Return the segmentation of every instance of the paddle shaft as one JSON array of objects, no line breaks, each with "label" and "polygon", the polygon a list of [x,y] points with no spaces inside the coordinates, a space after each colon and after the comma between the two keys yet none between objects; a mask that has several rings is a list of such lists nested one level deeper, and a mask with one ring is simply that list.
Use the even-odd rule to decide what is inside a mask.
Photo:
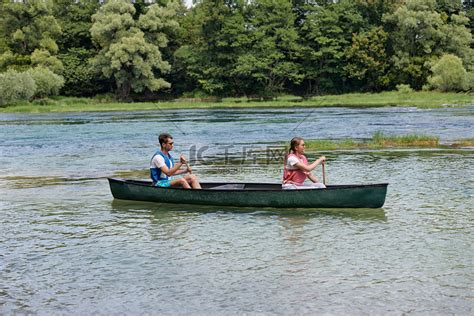
[{"label": "paddle shaft", "polygon": [[326,180],[325,165],[325,161],[323,161],[322,164],[322,170],[323,180],[323,184],[326,185]]}]

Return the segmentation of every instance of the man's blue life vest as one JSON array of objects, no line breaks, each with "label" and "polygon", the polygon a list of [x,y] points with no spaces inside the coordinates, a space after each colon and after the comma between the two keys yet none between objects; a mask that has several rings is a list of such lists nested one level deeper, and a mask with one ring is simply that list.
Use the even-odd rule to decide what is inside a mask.
[{"label": "man's blue life vest", "polygon": [[[168,180],[171,178],[162,172],[160,168],[158,168],[151,163],[150,166],[150,175],[153,182],[155,184],[160,180]],[[170,169],[174,166],[174,162],[172,156],[168,154],[169,155],[165,155],[161,150],[159,150],[153,155],[152,160],[157,155],[161,155],[164,159],[166,166]]]}]

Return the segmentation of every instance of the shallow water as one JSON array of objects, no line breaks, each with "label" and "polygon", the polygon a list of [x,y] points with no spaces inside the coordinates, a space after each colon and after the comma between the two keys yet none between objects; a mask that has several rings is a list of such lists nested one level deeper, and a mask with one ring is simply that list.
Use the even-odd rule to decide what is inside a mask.
[{"label": "shallow water", "polygon": [[383,209],[303,209],[295,210],[251,209],[155,204],[112,200],[106,179],[110,176],[143,178],[159,132],[168,131],[175,135],[176,152],[191,155],[194,171],[202,180],[278,182],[281,176],[280,162],[270,151],[297,134],[309,139],[370,138],[377,129],[387,134],[425,133],[438,136],[445,142],[474,136],[473,121],[474,108],[423,110],[407,108],[356,109],[226,110],[185,110],[125,113],[29,114],[1,114],[0,119],[0,313],[79,314],[183,314],[236,313],[293,314],[473,314],[473,280],[473,149],[445,150],[363,150],[308,153],[310,161],[323,153],[328,157],[327,182],[340,184],[390,182],[386,203]]}]

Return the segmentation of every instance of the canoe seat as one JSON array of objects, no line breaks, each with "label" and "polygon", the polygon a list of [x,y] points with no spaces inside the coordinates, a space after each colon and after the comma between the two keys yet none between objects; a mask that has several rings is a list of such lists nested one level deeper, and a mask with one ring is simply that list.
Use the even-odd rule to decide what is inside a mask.
[{"label": "canoe seat", "polygon": [[240,190],[244,189],[245,185],[246,184],[224,184],[226,185],[221,185],[210,188],[210,189],[215,190]]}]

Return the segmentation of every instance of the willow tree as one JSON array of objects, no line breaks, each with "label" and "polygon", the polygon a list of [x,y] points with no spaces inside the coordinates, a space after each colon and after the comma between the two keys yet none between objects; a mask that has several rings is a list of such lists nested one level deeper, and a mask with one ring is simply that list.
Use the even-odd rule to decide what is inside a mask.
[{"label": "willow tree", "polygon": [[145,90],[156,91],[163,88],[169,88],[170,84],[159,76],[170,70],[170,64],[163,59],[159,48],[167,47],[168,39],[167,33],[177,28],[178,24],[173,18],[176,6],[175,2],[170,2],[164,7],[154,4],[148,7],[146,13],[139,15],[138,20],[134,19],[136,11],[133,5],[128,0],[110,0],[104,5],[92,16],[93,24],[91,31],[92,38],[95,44],[101,49],[92,62],[93,66],[106,78],[113,78],[116,84],[118,98],[127,99],[132,91],[138,93]]}]

